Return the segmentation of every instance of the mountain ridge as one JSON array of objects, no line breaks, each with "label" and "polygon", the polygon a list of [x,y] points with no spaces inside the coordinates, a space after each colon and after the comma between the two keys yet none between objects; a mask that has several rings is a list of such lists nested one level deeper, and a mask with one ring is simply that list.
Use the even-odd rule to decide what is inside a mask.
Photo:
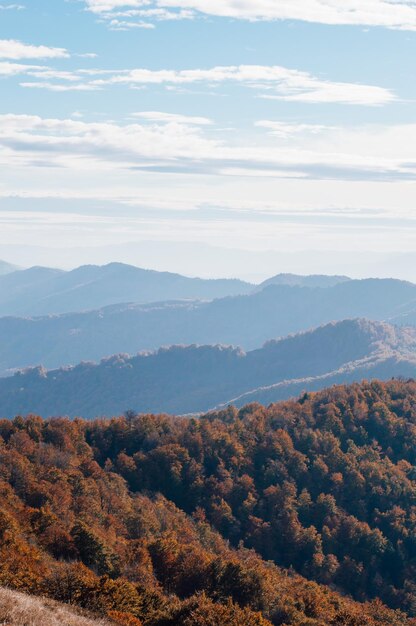
[{"label": "mountain ridge", "polygon": [[0,375],[7,375],[19,369],[42,364],[49,369],[75,364],[84,360],[97,360],[115,353],[136,353],[142,350],[155,350],[161,346],[181,344],[232,344],[249,351],[258,348],[273,337],[283,337],[328,323],[350,318],[365,318],[377,321],[395,321],[402,326],[407,314],[415,309],[416,286],[411,283],[389,279],[370,279],[362,281],[349,281],[325,288],[273,285],[246,295],[221,298],[210,301],[180,300],[143,304],[115,304],[93,311],[25,318],[9,316],[0,318]]},{"label": "mountain ridge", "polygon": [[2,266],[0,261],[0,315],[25,316],[36,316],[93,310],[116,304],[134,303],[138,304],[174,300],[211,300],[228,296],[247,295],[271,286],[305,287],[312,288],[329,288],[352,280],[346,276],[313,274],[303,275],[280,273],[258,284],[251,283],[237,278],[202,278],[172,272],[149,269],[118,262],[113,262],[102,265],[82,265],[71,270],[66,270],[39,265],[23,269],[4,263],[5,271],[1,272]]},{"label": "mountain ridge", "polygon": [[317,287],[325,288],[326,287],[332,287],[337,284],[351,280],[349,277],[340,275],[324,275],[320,274],[304,275],[305,276],[289,273],[280,273],[266,280],[259,284],[259,290],[270,285],[283,285],[294,286]]},{"label": "mountain ridge", "polygon": [[91,418],[101,415],[117,415],[130,408],[140,412],[168,412],[180,414],[205,412],[257,389],[286,382],[286,388],[281,384],[273,399],[283,399],[296,395],[312,385],[321,388],[330,381],[339,383],[361,380],[363,372],[369,378],[416,375],[416,329],[399,329],[384,323],[365,320],[344,320],[278,340],[268,342],[261,348],[246,352],[240,348],[221,345],[206,345],[172,346],[134,356],[119,354],[103,359],[100,363],[83,362],[75,366],[49,371],[41,367],[32,368],[0,380],[0,412],[8,418],[20,413],[34,412],[48,416],[60,414],[72,416],[81,415]]},{"label": "mountain ridge", "polygon": [[170,272],[160,272],[114,262],[103,266],[93,265],[86,265],[67,271],[43,267],[34,267],[8,274],[4,277],[0,276],[0,315],[31,315],[54,314],[96,309],[104,306],[126,302],[143,303],[173,298],[194,299],[208,299],[249,292],[255,285],[236,279],[207,279],[193,278]]},{"label": "mountain ridge", "polygon": [[0,276],[3,276],[8,274],[20,270],[19,266],[9,263],[3,260],[0,260]]}]

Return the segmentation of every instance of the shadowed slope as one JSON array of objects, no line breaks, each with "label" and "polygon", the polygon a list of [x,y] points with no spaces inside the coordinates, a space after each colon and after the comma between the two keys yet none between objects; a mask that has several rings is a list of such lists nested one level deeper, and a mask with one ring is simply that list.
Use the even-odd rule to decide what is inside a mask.
[{"label": "shadowed slope", "polygon": [[36,412],[46,416],[62,414],[72,416],[80,415],[90,418],[100,415],[118,414],[130,408],[142,412],[161,412],[186,413],[207,411],[218,405],[241,397],[241,401],[247,400],[246,394],[261,387],[272,386],[266,400],[271,401],[290,397],[305,389],[320,389],[333,382],[356,381],[366,378],[416,375],[416,330],[395,328],[384,323],[361,320],[347,320],[266,344],[263,348],[246,353],[240,349],[223,346],[176,346],[137,356],[116,355],[99,363],[82,363],[75,367],[48,371],[42,368],[35,368],[8,378],[0,379],[0,413],[8,418],[20,413]]},{"label": "shadowed slope", "polygon": [[48,369],[75,364],[85,360],[96,360],[120,352],[132,354],[142,350],[155,350],[162,346],[182,344],[223,344],[241,346],[245,351],[258,348],[271,338],[282,337],[335,321],[359,317],[375,320],[389,320],[415,309],[416,286],[410,283],[392,280],[366,280],[362,281],[349,281],[326,288],[308,288],[273,285],[250,295],[222,298],[210,302],[184,301],[166,302],[143,305],[117,305],[90,312],[27,319],[8,317],[0,319],[0,375],[6,375],[18,369],[41,364]]}]

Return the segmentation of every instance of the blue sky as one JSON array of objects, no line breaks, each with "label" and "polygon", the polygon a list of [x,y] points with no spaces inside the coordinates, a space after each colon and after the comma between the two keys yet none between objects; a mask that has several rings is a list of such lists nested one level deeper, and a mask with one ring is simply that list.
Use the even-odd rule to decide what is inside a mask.
[{"label": "blue sky", "polygon": [[[160,0],[0,0],[0,255],[16,261],[23,246],[31,250],[33,260],[68,266],[69,248],[83,249],[82,260],[102,262],[114,257],[143,264],[143,259],[130,244],[128,259],[120,251],[124,242],[155,242],[155,246],[175,245],[171,258],[163,256],[164,268],[215,275],[221,270],[205,254],[198,264],[189,263],[189,247],[180,243],[194,244],[193,253],[207,244],[230,252],[230,272],[259,277],[282,270],[307,271],[318,252],[324,256],[314,270],[355,274],[403,275],[403,262],[397,270],[391,264],[392,256],[415,251],[416,108],[416,1],[371,0]],[[259,251],[275,253],[278,267],[254,266]],[[231,264],[232,250],[248,251],[238,268]],[[295,252],[303,262],[293,262]]]}]

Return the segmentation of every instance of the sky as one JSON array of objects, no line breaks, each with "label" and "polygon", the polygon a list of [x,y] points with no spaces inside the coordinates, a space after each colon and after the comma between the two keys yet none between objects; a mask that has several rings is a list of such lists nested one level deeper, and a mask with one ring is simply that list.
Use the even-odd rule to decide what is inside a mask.
[{"label": "sky", "polygon": [[416,0],[20,0],[0,0],[0,258],[25,265],[40,264],[64,267],[119,260],[150,267],[206,276],[235,275],[256,280],[282,271],[340,273],[356,276],[396,276],[416,281],[415,257],[416,245]]}]

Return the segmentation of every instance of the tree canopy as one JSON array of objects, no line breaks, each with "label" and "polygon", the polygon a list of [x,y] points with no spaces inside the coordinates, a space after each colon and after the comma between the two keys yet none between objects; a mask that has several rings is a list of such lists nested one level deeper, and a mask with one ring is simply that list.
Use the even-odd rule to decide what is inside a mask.
[{"label": "tree canopy", "polygon": [[43,420],[37,416],[0,421],[0,585],[49,596],[107,616],[117,623],[149,626],[238,625],[348,626],[416,624],[416,592],[414,577],[416,562],[416,382],[395,380],[337,387],[266,407],[254,403],[239,410],[231,408],[196,419],[130,413],[110,420],[85,421],[62,418]]}]

